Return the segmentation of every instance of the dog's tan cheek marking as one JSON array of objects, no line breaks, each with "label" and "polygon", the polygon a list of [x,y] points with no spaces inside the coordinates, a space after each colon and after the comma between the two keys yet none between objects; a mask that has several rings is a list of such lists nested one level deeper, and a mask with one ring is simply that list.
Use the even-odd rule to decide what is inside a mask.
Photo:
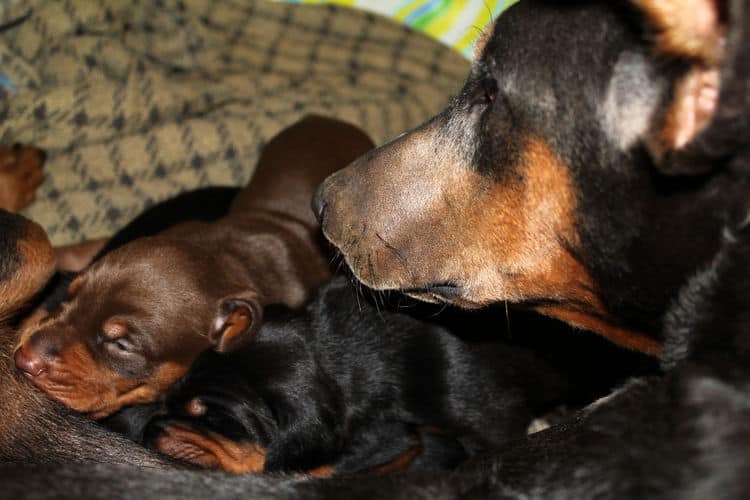
[{"label": "dog's tan cheek marking", "polygon": [[[573,247],[579,246],[574,224],[575,197],[567,168],[551,154],[549,147],[541,139],[529,138],[522,156],[518,179],[501,180],[483,196],[474,194],[472,198],[483,199],[480,203],[471,204],[467,218],[469,234],[479,243],[467,256],[469,265],[479,277],[477,285],[489,288],[488,295],[500,300],[522,300],[530,298],[570,298],[571,293],[578,300],[591,301],[590,280],[580,264],[561,245],[562,240]],[[509,276],[498,278],[503,288],[492,289],[493,276],[483,276],[488,262],[493,262]],[[480,185],[482,181],[474,180],[471,184]]]},{"label": "dog's tan cheek marking", "polygon": [[[76,342],[63,349],[51,366],[50,380],[46,385],[43,379],[39,383],[54,398],[76,411],[89,413],[92,418],[99,419],[107,416],[125,406],[156,401],[163,393],[187,371],[188,365],[170,361],[162,363],[153,375],[145,381],[125,378],[117,373],[111,367],[95,362],[86,346],[80,342]],[[65,386],[64,392],[54,390],[59,386]]]},{"label": "dog's tan cheek marking", "polygon": [[[481,228],[486,228],[483,239],[496,241],[490,253],[507,269],[513,272],[511,297],[519,300],[540,298],[556,300],[560,305],[538,307],[539,312],[562,320],[574,326],[595,332],[608,338],[616,344],[650,354],[659,354],[660,344],[644,335],[615,326],[596,291],[596,287],[585,267],[561,243],[575,250],[580,248],[580,239],[576,229],[575,217],[577,201],[569,168],[552,153],[548,145],[540,139],[530,138],[523,154],[523,183],[515,188],[500,187],[493,193],[495,210],[490,214],[491,220],[480,221],[475,227],[476,234],[482,234]],[[499,237],[496,231],[500,227],[504,228]]]},{"label": "dog's tan cheek marking", "polygon": [[42,376],[38,382],[40,386],[54,398],[75,411],[84,412],[101,412],[103,408],[111,407],[122,387],[113,377],[113,373],[109,370],[102,368],[94,361],[84,344],[76,342],[63,349],[60,353],[50,364],[49,373]]},{"label": "dog's tan cheek marking", "polygon": [[133,380],[121,377],[109,367],[105,370],[115,388],[116,398],[107,406],[102,408],[100,415],[95,418],[106,416],[123,407],[135,404],[151,403],[157,400],[178,380],[187,372],[190,365],[172,361],[166,361],[161,363],[154,374],[150,376],[144,381]]},{"label": "dog's tan cheek marking", "polygon": [[162,434],[157,438],[156,446],[159,451],[167,455],[204,467],[215,467],[228,472],[237,474],[262,472],[264,467],[266,450],[252,443],[242,443],[233,441],[219,434],[211,432],[199,432],[187,426],[176,424],[166,428]]}]

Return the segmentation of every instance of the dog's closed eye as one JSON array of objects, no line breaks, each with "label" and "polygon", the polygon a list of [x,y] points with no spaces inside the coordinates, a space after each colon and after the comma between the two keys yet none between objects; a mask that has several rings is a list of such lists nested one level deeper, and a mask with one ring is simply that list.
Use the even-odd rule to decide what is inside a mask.
[{"label": "dog's closed eye", "polygon": [[102,331],[100,335],[100,341],[109,353],[115,355],[119,355],[131,351],[133,346],[128,336],[129,329],[127,323],[122,318],[110,318],[102,325]]}]

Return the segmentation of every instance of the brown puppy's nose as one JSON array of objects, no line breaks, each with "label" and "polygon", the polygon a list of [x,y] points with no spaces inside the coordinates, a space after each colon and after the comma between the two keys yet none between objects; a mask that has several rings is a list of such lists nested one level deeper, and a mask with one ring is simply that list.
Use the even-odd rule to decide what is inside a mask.
[{"label": "brown puppy's nose", "polygon": [[36,377],[45,371],[47,367],[46,361],[40,356],[24,346],[18,349],[15,353],[14,358],[17,368],[24,372],[26,374],[32,377]]},{"label": "brown puppy's nose", "polygon": [[319,186],[314,195],[311,204],[312,209],[315,216],[319,224],[323,223],[324,214],[327,203],[323,195],[323,188],[325,184],[325,180],[324,183]]}]

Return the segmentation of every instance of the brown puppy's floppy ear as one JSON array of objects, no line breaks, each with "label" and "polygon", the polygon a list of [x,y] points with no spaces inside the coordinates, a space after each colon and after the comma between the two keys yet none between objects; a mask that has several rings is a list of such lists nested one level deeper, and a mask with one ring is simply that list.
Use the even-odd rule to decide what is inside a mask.
[{"label": "brown puppy's floppy ear", "polygon": [[221,300],[218,312],[212,322],[209,338],[217,352],[227,352],[235,350],[245,345],[254,338],[262,322],[262,308],[255,298],[246,298],[230,297]]},{"label": "brown puppy's floppy ear", "polygon": [[663,114],[657,118],[654,128],[647,138],[647,145],[660,170],[669,174],[691,174],[706,173],[706,165],[687,165],[681,162],[670,161],[674,153],[679,151],[689,144],[708,126],[715,114],[718,106],[720,77],[719,67],[723,57],[726,29],[726,0],[632,0],[643,13],[654,40],[654,48],[656,53],[668,60],[682,61],[688,65],[687,71],[675,82],[670,102]]}]

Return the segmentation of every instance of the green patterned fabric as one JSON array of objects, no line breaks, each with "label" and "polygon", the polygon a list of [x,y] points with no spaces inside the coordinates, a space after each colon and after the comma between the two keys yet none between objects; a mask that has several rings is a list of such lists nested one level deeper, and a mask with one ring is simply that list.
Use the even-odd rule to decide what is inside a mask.
[{"label": "green patterned fabric", "polygon": [[474,44],[482,30],[494,20],[505,9],[518,0],[282,0],[298,3],[331,3],[349,6],[372,11],[393,18],[445,43],[470,58]]},{"label": "green patterned fabric", "polygon": [[57,245],[110,235],[149,205],[188,189],[211,185],[243,185],[249,180],[262,145],[279,131],[310,112],[339,117],[359,125],[380,142],[418,124],[439,110],[459,87],[467,71],[467,62],[456,52],[404,26],[372,14],[333,6],[307,6],[239,0],[158,0],[150,1],[66,0],[29,0],[13,2],[0,12],[4,23],[30,12],[29,18],[0,34],[0,59],[10,90],[0,101],[0,138],[4,144],[19,142],[35,144],[47,151],[46,178],[27,215],[40,222]]}]

